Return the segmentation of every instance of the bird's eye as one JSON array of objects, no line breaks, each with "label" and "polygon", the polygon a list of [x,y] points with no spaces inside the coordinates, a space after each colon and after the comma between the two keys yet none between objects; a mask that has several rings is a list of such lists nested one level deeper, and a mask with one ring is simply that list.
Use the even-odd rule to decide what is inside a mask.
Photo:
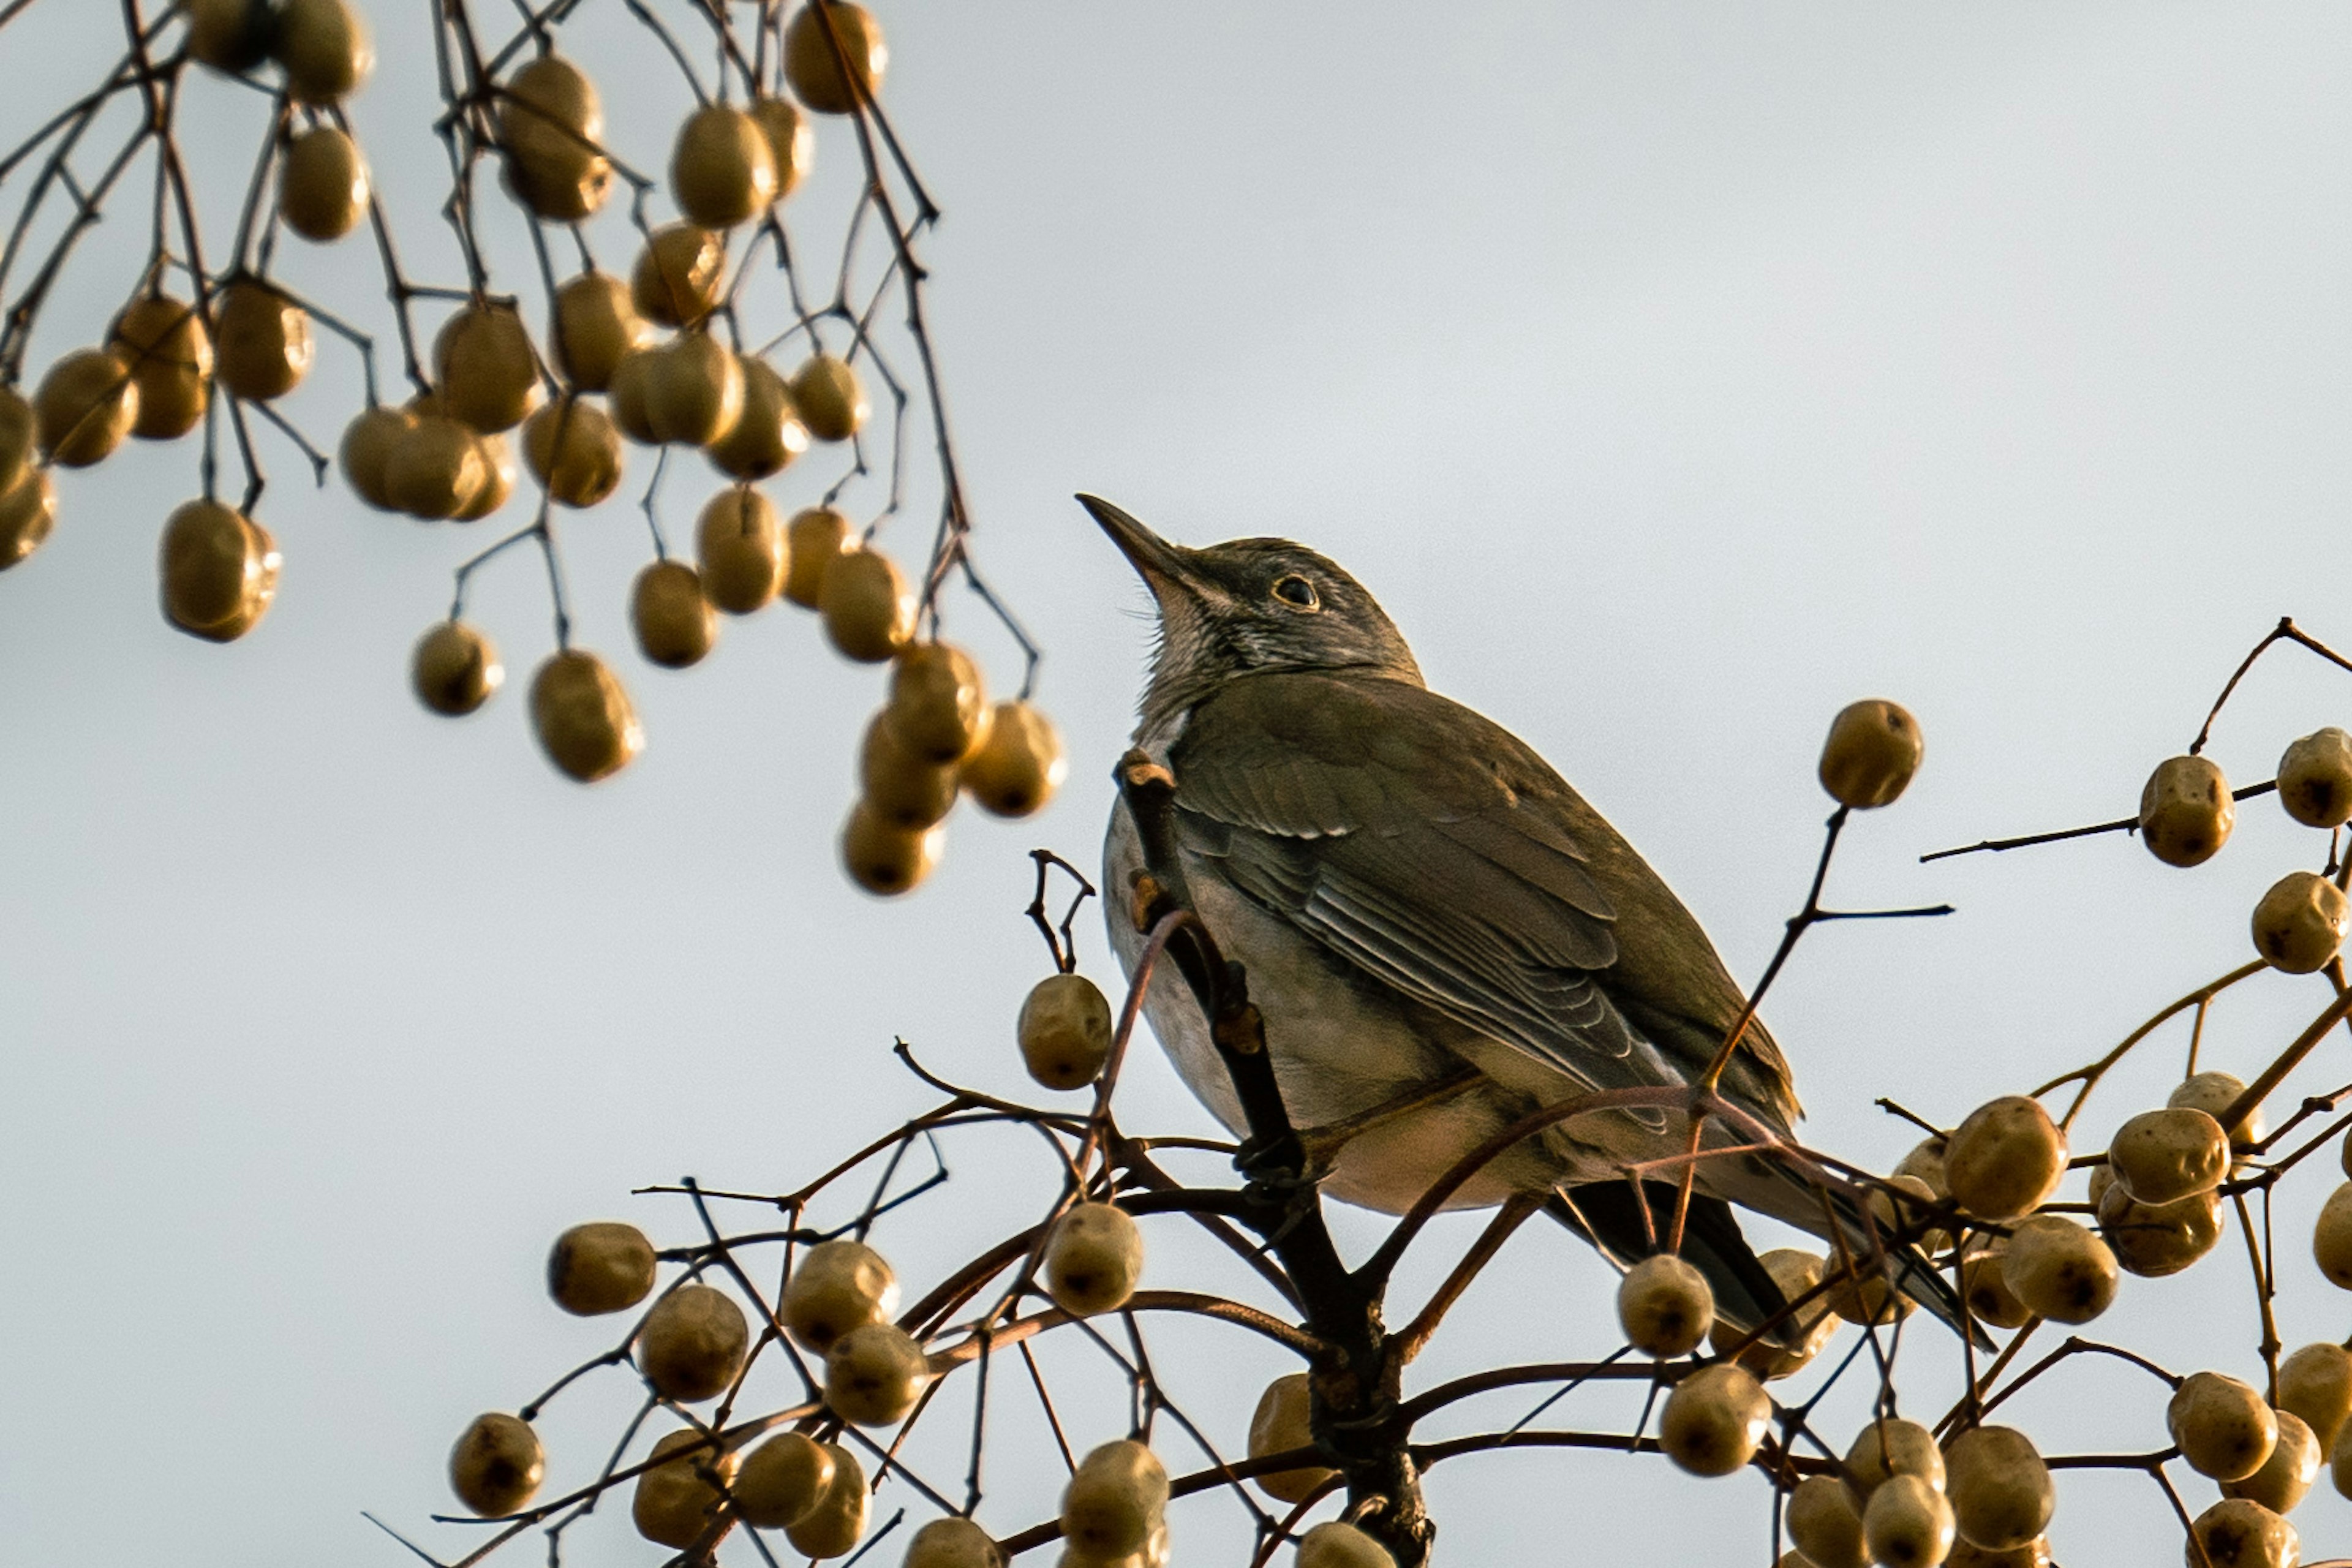
[{"label": "bird's eye", "polygon": [[1319,611],[1319,599],[1314,585],[1304,576],[1294,574],[1279,578],[1272,586],[1273,595],[1294,608],[1305,612]]}]

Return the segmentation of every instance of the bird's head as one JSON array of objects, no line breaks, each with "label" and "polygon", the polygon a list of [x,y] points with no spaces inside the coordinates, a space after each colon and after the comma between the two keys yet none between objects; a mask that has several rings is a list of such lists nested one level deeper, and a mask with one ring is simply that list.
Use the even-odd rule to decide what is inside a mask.
[{"label": "bird's head", "polygon": [[1336,563],[1310,549],[1280,538],[1243,539],[1198,549],[1171,543],[1124,510],[1093,496],[1077,497],[1135,567],[1157,602],[1160,634],[1143,701],[1143,730],[1148,732],[1175,719],[1237,676],[1284,670],[1351,670],[1420,685],[1423,679],[1403,638],[1373,596]]}]

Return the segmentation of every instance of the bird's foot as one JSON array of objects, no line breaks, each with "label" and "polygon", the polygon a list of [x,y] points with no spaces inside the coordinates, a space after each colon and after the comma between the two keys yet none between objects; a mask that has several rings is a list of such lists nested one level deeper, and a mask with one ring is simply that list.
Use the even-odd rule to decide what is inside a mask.
[{"label": "bird's foot", "polygon": [[1235,1149],[1234,1165],[1251,1185],[1270,1188],[1286,1188],[1314,1184],[1317,1178],[1312,1155],[1305,1149],[1305,1134],[1293,1132],[1272,1138],[1254,1136],[1244,1139]]}]

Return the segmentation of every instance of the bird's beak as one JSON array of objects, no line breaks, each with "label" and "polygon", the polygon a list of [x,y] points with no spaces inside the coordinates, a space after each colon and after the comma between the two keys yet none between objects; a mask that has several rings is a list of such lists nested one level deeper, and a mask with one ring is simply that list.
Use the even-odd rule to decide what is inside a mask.
[{"label": "bird's beak", "polygon": [[1192,552],[1164,539],[1125,510],[1099,498],[1082,493],[1076,497],[1130,562],[1151,592],[1165,604],[1171,588],[1180,588],[1198,596],[1205,586],[1189,558]]}]

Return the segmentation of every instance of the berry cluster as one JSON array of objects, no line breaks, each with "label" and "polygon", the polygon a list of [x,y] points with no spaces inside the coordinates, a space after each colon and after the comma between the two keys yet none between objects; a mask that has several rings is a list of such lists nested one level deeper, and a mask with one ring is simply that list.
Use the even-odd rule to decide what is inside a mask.
[{"label": "berry cluster", "polygon": [[[1004,816],[1035,811],[1064,776],[1059,737],[1030,699],[1036,651],[977,576],[923,310],[917,241],[938,216],[879,104],[889,55],[875,16],[849,0],[762,5],[750,22],[724,5],[692,7],[718,47],[714,92],[651,7],[629,10],[670,52],[693,95],[658,180],[609,142],[598,84],[560,46],[578,0],[531,8],[512,37],[489,40],[464,3],[434,7],[452,226],[467,280],[447,289],[411,281],[344,106],[374,67],[369,25],[354,0],[183,0],[151,23],[128,7],[126,55],[114,74],[0,164],[0,182],[45,152],[0,267],[0,283],[47,202],[76,207],[41,274],[13,300],[0,341],[0,569],[28,558],[55,525],[57,471],[98,464],[131,438],[168,442],[203,431],[203,493],[167,521],[159,571],[168,622],[206,640],[233,641],[260,624],[280,585],[282,552],[257,515],[265,488],[253,427],[265,422],[295,443],[323,477],[331,465],[278,406],[313,370],[320,331],[352,342],[366,368],[367,403],[346,425],[332,465],[367,506],[431,523],[475,524],[536,489],[530,521],[460,565],[451,614],[419,638],[411,662],[415,693],[431,712],[461,717],[492,700],[505,673],[491,636],[464,616],[471,573],[518,542],[545,553],[557,644],[532,679],[529,717],[551,762],[583,783],[610,777],[638,754],[645,731],[620,673],[600,654],[575,646],[557,551],[560,515],[601,506],[618,493],[634,447],[656,458],[642,503],[656,552],[630,591],[627,615],[643,658],[674,670],[709,657],[723,623],[783,599],[818,613],[833,647],[850,660],[895,664],[890,698],[861,751],[862,799],[842,834],[851,877],[878,894],[913,888],[939,858],[941,823],[961,793]],[[137,289],[96,346],[65,353],[27,396],[16,388],[31,328],[77,239],[142,155],[152,156],[157,190],[152,253]],[[272,114],[230,258],[207,264],[193,185],[174,133],[206,73],[268,96]],[[379,396],[373,339],[291,288],[272,266],[280,235],[327,246],[372,231],[403,349],[408,396]],[[842,125],[866,168],[830,302],[814,303],[794,265],[784,209],[818,154],[820,120]],[[971,655],[940,640],[940,589],[961,574],[1024,655],[1018,696],[990,703]],[[927,405],[939,452],[940,531],[920,571],[900,565],[878,537],[905,502],[909,414]],[[672,556],[658,523],[657,497],[697,454],[720,485],[701,505],[690,555]],[[544,331],[520,297],[494,288],[487,236],[494,217],[526,233],[539,261]],[[102,176],[77,173],[73,154],[117,99],[143,100],[143,118]],[[848,465],[789,517],[764,487],[829,447]],[[897,298],[921,375],[902,378],[887,358],[883,306]],[[217,476],[224,415],[247,477],[242,497],[226,500]],[[845,499],[856,479],[887,474],[888,497],[862,522]],[[749,335],[761,296],[780,293],[784,328],[763,344]],[[635,251],[626,267],[605,271],[593,252],[617,230]],[[567,237],[579,266],[562,276],[551,238]],[[446,310],[425,353],[425,311]]]}]

